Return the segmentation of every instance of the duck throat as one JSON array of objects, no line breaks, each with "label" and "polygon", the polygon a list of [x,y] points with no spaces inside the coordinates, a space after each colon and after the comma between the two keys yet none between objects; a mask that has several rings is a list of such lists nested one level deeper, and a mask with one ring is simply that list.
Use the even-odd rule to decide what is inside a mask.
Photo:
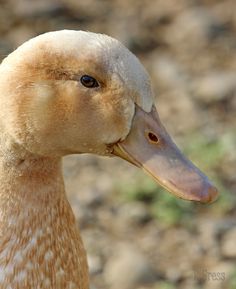
[{"label": "duck throat", "polygon": [[20,288],[25,289],[88,289],[88,274],[86,256],[73,213],[65,195],[64,186],[61,170],[61,159],[56,159],[33,157],[26,159],[13,158],[7,159],[0,156],[0,289],[7,289],[9,288],[14,289]]}]

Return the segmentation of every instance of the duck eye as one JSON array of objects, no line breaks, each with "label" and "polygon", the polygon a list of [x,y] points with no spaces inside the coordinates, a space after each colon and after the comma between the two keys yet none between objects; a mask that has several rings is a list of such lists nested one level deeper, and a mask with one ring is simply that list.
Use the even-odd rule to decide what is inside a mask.
[{"label": "duck eye", "polygon": [[96,79],[88,75],[83,75],[80,79],[80,83],[81,81],[82,85],[88,88],[92,88],[100,86],[99,85]]}]

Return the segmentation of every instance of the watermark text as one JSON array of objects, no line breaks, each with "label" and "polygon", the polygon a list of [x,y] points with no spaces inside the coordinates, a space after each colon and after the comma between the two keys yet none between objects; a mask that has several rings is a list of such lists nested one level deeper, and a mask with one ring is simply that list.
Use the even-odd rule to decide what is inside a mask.
[{"label": "watermark text", "polygon": [[204,268],[197,270],[193,272],[193,276],[194,280],[213,281],[224,281],[226,280],[226,276],[225,272],[218,272],[210,271]]}]

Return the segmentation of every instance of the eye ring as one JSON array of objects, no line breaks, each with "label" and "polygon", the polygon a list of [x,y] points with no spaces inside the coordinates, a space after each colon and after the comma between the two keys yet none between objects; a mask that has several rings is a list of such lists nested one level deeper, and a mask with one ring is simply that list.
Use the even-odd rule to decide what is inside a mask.
[{"label": "eye ring", "polygon": [[88,75],[84,75],[82,76],[81,76],[80,80],[81,84],[87,88],[94,88],[99,86],[98,82],[97,81],[94,77]]}]

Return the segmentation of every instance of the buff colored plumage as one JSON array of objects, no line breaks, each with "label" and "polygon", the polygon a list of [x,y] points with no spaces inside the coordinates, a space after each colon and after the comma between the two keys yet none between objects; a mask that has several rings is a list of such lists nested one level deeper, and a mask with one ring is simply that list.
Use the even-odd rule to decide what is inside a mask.
[{"label": "buff colored plumage", "polygon": [[[106,156],[117,155],[146,170],[165,187],[180,197],[198,201],[209,202],[216,198],[216,190],[202,174],[182,157],[160,123],[153,104],[152,92],[148,75],[136,57],[117,41],[105,35],[79,31],[58,31],[44,34],[28,41],[7,57],[0,66],[0,242],[0,289],[88,289],[88,271],[85,251],[78,231],[73,213],[66,197],[61,167],[61,158],[66,154],[90,152]],[[80,82],[83,75],[90,75],[99,83],[98,87],[87,88]],[[150,160],[155,160],[156,155],[159,159],[157,168]],[[180,170],[184,176],[180,181],[176,176]],[[144,129],[142,134],[135,134],[139,127]],[[164,166],[161,174],[159,164]],[[166,176],[170,170],[170,181]],[[142,143],[138,150],[136,144]]]}]

